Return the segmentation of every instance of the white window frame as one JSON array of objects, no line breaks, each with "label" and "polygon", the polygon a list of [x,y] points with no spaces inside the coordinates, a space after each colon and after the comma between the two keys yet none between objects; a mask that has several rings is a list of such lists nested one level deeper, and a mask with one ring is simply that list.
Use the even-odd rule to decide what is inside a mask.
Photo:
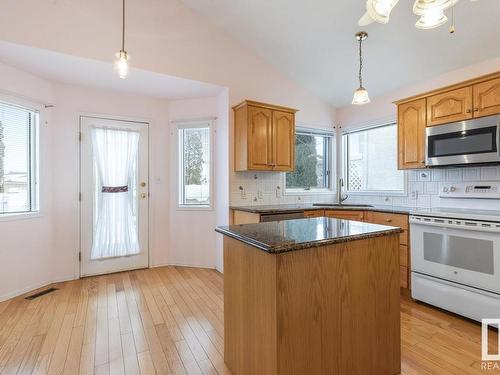
[{"label": "white window frame", "polygon": [[[214,149],[215,133],[214,120],[198,120],[200,121],[176,122],[175,137],[177,163],[177,173],[176,171],[177,185],[176,200],[177,210],[196,211],[211,211],[215,209],[214,194]],[[180,155],[179,130],[184,129],[205,128],[208,127],[210,136],[209,143],[209,153],[210,157],[209,166],[210,169],[209,174],[210,178],[209,185],[209,189],[210,205],[189,205],[181,204],[181,192],[182,184],[181,173],[183,170],[182,165],[182,159]]]},{"label": "white window frame", "polygon": [[[407,171],[403,171],[403,190],[348,190],[349,183],[348,152],[347,136],[350,134],[366,131],[387,126],[397,125],[397,121],[390,121],[379,124],[343,132],[341,141],[342,147],[342,168],[343,172],[342,174],[346,187],[346,193],[353,196],[356,195],[390,196],[408,196],[408,184]],[[398,152],[397,139],[396,142],[396,155]]]},{"label": "white window frame", "polygon": [[319,136],[329,137],[328,146],[327,150],[329,159],[328,184],[328,188],[312,188],[308,189],[298,188],[286,188],[286,171],[282,177],[282,183],[284,187],[284,195],[330,195],[335,193],[334,181],[336,173],[336,139],[334,130],[332,129],[311,128],[303,126],[296,128],[295,134],[305,134]]},{"label": "white window frame", "polygon": [[0,213],[0,221],[10,221],[19,220],[37,217],[41,217],[40,190],[40,173],[41,169],[40,162],[40,149],[41,129],[40,125],[43,119],[43,105],[37,104],[25,99],[12,95],[0,93],[0,102],[7,105],[16,106],[28,111],[35,112],[35,124],[31,124],[29,145],[30,159],[30,178],[31,186],[29,187],[30,201],[30,211]]}]

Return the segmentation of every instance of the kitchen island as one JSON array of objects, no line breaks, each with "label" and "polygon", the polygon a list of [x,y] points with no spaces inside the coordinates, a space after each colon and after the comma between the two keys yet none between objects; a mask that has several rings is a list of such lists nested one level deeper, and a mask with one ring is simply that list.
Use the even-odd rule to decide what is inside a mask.
[{"label": "kitchen island", "polygon": [[233,375],[376,374],[400,374],[399,259],[399,228],[354,221],[321,217],[314,218],[217,227],[216,231],[224,235],[224,287],[225,361]]}]

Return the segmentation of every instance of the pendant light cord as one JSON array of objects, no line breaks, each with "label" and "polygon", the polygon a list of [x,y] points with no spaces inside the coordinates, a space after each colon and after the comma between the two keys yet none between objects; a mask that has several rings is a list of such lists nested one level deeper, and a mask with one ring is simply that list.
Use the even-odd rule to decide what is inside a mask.
[{"label": "pendant light cord", "polygon": [[362,38],[359,38],[359,77],[360,87],[364,87],[362,85]]},{"label": "pendant light cord", "polygon": [[125,51],[125,47],[124,49],[125,43],[125,0],[123,0],[122,3],[122,51]]}]

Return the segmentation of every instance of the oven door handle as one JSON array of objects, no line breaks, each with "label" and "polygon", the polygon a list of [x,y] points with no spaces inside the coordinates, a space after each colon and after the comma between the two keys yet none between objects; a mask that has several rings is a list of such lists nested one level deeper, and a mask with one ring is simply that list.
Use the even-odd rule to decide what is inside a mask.
[{"label": "oven door handle", "polygon": [[465,230],[480,232],[487,232],[500,233],[500,223],[488,222],[480,222],[467,220],[440,218],[416,217],[410,217],[410,224],[443,228],[448,228],[452,229]]}]

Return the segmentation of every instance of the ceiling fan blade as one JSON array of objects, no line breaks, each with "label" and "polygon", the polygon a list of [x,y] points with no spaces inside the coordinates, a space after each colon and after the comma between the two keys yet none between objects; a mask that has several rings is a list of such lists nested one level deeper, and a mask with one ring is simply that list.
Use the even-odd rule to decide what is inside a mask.
[{"label": "ceiling fan blade", "polygon": [[370,16],[368,12],[365,12],[363,16],[359,19],[358,24],[360,26],[365,26],[370,24],[374,22],[374,19]]}]

